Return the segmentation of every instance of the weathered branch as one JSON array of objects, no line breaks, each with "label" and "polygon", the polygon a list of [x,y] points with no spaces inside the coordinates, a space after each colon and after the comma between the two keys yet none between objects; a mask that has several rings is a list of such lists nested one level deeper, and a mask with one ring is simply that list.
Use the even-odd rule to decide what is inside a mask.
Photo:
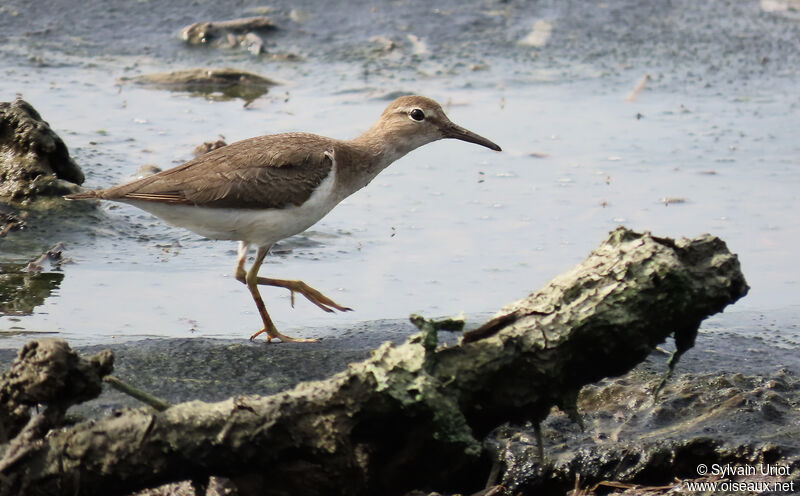
[{"label": "weathered branch", "polygon": [[420,334],[397,346],[387,343],[375,350],[371,357],[326,380],[301,384],[292,390],[269,397],[244,396],[213,404],[192,401],[158,412],[136,410],[54,432],[26,456],[0,471],[0,494],[119,494],[168,482],[216,475],[234,478],[243,494],[398,494],[415,486],[454,490],[478,487],[486,481],[492,463],[483,454],[479,440],[491,429],[507,421],[544,419],[553,405],[574,412],[576,392],[585,384],[628,371],[673,333],[680,349],[691,347],[700,321],[746,294],[747,288],[737,260],[719,239],[709,236],[675,242],[619,228],[584,262],[526,298],[512,304],[479,329],[466,333],[460,345],[433,349]]}]

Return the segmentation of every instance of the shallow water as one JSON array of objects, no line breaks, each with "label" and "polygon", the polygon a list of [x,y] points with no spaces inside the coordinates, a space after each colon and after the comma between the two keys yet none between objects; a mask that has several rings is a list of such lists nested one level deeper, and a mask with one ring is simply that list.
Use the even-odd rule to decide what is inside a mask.
[{"label": "shallow water", "polygon": [[[299,130],[348,139],[369,127],[396,92],[417,92],[438,99],[455,122],[499,143],[503,154],[457,141],[437,142],[410,153],[341,205],[308,232],[280,244],[261,270],[266,276],[302,279],[355,311],[331,316],[298,297],[294,310],[285,291],[267,287],[261,291],[278,327],[292,336],[325,336],[328,327],[376,319],[491,312],[536,288],[583,259],[617,224],[676,238],[710,232],[722,238],[739,257],[752,292],[729,310],[751,323],[753,313],[784,316],[774,332],[792,328],[800,299],[800,272],[794,254],[799,238],[800,143],[798,139],[800,23],[760,11],[750,2],[671,2],[669,7],[634,1],[589,5],[582,2],[477,2],[461,9],[446,2],[435,12],[422,2],[399,2],[386,7],[352,3],[333,13],[312,2],[275,5],[272,15],[287,27],[268,39],[273,51],[299,53],[303,62],[280,62],[241,51],[183,47],[174,34],[192,21],[249,16],[255,4],[241,3],[223,12],[214,4],[189,7],[133,2],[41,11],[12,0],[0,18],[0,102],[21,93],[61,135],[87,176],[86,187],[101,187],[127,180],[142,163],[168,167],[189,159],[194,146],[223,134],[228,143],[255,135]],[[0,261],[6,274],[14,274],[57,241],[64,241],[70,262],[48,271],[61,275],[32,309],[0,316],[0,347],[18,347],[34,331],[55,333],[81,345],[151,336],[244,338],[259,327],[259,318],[246,289],[232,278],[236,243],[206,240],[167,225],[130,206],[103,204],[97,211],[71,206],[58,217],[28,219],[29,229],[0,239]],[[121,77],[199,66],[236,66],[285,82],[245,107],[241,100],[217,100],[119,83]],[[533,31],[549,25],[551,32],[542,47],[517,44]],[[395,40],[399,47],[387,54],[376,54],[372,35]],[[653,76],[635,102],[625,100],[645,72]],[[24,293],[19,277],[10,285]]]}]

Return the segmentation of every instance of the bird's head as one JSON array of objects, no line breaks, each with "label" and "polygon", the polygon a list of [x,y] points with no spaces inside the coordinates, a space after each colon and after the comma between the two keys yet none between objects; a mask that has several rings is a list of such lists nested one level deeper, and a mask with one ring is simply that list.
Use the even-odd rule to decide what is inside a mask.
[{"label": "bird's head", "polygon": [[447,117],[439,104],[432,99],[420,96],[403,96],[395,100],[386,108],[373,129],[385,137],[397,147],[397,151],[402,155],[422,145],[441,139],[450,138],[478,144],[496,151],[501,151],[500,147],[493,142],[454,123]]}]

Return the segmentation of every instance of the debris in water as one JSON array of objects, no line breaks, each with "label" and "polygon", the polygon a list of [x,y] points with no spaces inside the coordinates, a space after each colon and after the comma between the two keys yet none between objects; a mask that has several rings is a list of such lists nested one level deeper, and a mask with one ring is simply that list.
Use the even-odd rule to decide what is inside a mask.
[{"label": "debris in water", "polygon": [[553,21],[542,20],[538,20],[533,23],[532,31],[524,38],[518,41],[518,45],[528,46],[538,48],[544,47],[547,43],[551,35],[554,25]]},{"label": "debris in water", "polygon": [[644,74],[631,92],[626,98],[625,101],[631,102],[635,100],[644,88],[647,83],[652,77],[648,74]]}]

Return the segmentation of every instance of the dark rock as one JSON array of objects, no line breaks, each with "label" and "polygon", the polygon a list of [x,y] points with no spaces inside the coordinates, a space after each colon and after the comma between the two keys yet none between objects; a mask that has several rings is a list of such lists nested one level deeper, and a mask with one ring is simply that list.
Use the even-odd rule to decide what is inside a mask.
[{"label": "dark rock", "polygon": [[5,237],[9,232],[23,229],[25,226],[24,218],[26,217],[25,213],[19,214],[8,212],[0,211],[0,238]]},{"label": "dark rock", "polygon": [[[681,488],[686,481],[702,481],[712,473],[716,466],[749,467],[786,466],[800,468],[796,426],[800,421],[800,413],[793,405],[800,403],[800,379],[784,369],[765,377],[715,372],[681,375],[672,379],[657,402],[653,401],[652,390],[659,376],[645,365],[618,379],[606,379],[599,384],[585,387],[580,393],[578,405],[584,419],[585,431],[576,426],[562,413],[554,413],[542,424],[545,464],[538,459],[538,446],[532,426],[500,428],[489,441],[499,450],[499,459],[505,468],[501,483],[513,494],[563,494],[574,488],[577,476],[583,489],[610,481],[623,485],[653,486]],[[791,475],[767,478],[768,483],[791,482]],[[756,481],[754,476],[741,478],[739,482]],[[701,463],[710,471],[702,473]]]},{"label": "dark rock", "polygon": [[83,183],[84,175],[78,165],[71,159],[66,145],[28,102],[18,98],[12,102],[0,102],[0,198],[18,201],[28,200],[38,196],[56,196],[78,191],[77,185]]}]

